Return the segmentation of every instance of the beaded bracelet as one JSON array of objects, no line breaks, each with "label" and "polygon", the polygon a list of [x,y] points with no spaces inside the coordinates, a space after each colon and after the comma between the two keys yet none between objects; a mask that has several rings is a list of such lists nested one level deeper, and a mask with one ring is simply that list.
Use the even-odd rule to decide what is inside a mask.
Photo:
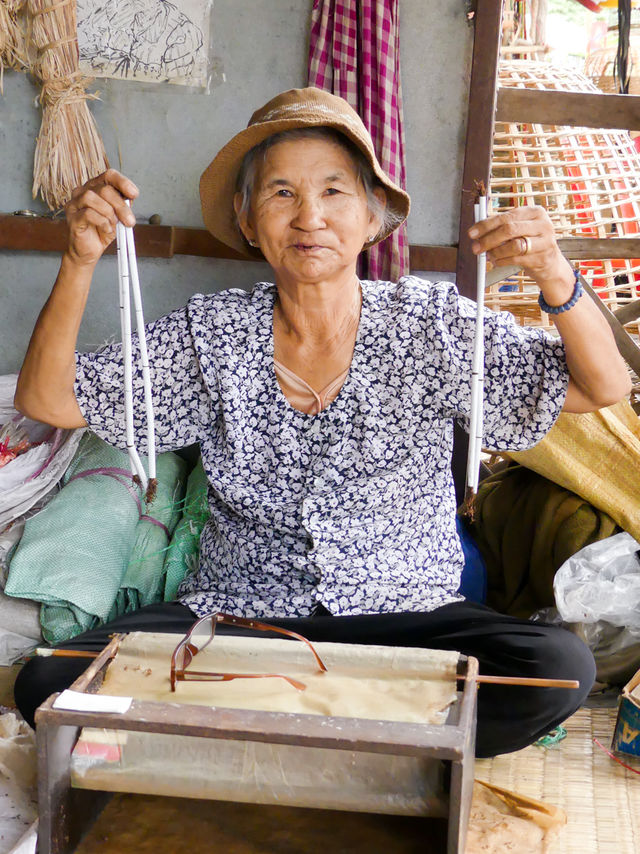
[{"label": "beaded bracelet", "polygon": [[546,313],[550,315],[557,315],[567,311],[575,305],[584,292],[580,279],[580,274],[578,269],[574,269],[574,273],[575,281],[573,293],[568,301],[558,306],[550,306],[544,299],[542,292],[539,293],[538,301],[540,308]]}]

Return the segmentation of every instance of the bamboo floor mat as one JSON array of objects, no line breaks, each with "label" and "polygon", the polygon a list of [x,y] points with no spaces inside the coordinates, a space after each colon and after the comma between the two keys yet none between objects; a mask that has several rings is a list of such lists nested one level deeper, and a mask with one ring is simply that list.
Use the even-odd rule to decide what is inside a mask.
[{"label": "bamboo floor mat", "polygon": [[[519,752],[476,762],[475,778],[561,807],[567,813],[567,824],[550,846],[548,854],[638,854],[640,850],[640,777],[616,763],[593,742],[594,736],[609,750],[616,719],[617,709],[581,709],[564,724],[568,732],[567,738],[552,748],[529,747]],[[640,769],[640,763],[630,759],[629,764]]]}]

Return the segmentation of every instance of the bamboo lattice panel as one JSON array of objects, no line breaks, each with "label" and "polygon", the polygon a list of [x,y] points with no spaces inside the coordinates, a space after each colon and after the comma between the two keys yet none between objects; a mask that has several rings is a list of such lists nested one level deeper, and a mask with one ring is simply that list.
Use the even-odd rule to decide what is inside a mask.
[{"label": "bamboo lattice panel", "polygon": [[[494,213],[525,204],[540,204],[549,211],[558,237],[604,238],[640,236],[640,158],[628,131],[498,122],[495,129],[491,186]],[[560,68],[532,60],[515,60],[501,63],[499,79],[501,87],[512,87],[590,92],[600,91],[587,77],[572,68]],[[579,262],[580,269],[612,311],[640,296],[640,259],[594,260]],[[549,319],[537,306],[538,289],[523,274],[509,281],[492,286],[486,294],[486,305],[497,310],[509,310],[524,324],[551,327]],[[628,327],[629,331],[638,334],[638,322]]]}]

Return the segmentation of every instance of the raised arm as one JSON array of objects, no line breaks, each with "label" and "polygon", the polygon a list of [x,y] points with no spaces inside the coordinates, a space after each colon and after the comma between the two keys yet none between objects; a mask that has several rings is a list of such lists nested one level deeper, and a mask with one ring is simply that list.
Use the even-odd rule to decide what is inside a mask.
[{"label": "raised arm", "polygon": [[115,170],[109,170],[76,190],[66,207],[68,230],[68,243],[54,287],[36,323],[19,376],[14,402],[16,409],[29,417],[57,427],[72,428],[86,426],[74,393],[76,341],[95,266],[105,250],[115,237],[117,219],[131,227],[136,219],[124,200],[138,196],[136,185]]},{"label": "raised arm", "polygon": [[[524,206],[489,218],[473,226],[468,232],[473,240],[473,251],[477,254],[486,250],[488,259],[494,266],[519,265],[537,283],[548,306],[564,306],[574,294],[575,280],[572,268],[559,250],[550,218],[544,209],[538,206]],[[588,412],[616,403],[631,391],[631,382],[625,363],[619,353],[611,330],[604,317],[587,295],[583,294],[571,308],[553,316],[554,322],[564,343],[570,379],[564,410],[570,412]]]}]

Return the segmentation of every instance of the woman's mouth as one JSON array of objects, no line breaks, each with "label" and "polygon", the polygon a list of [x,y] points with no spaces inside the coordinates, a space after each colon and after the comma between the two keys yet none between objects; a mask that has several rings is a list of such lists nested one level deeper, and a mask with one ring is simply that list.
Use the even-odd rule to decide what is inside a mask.
[{"label": "woman's mouth", "polygon": [[308,253],[320,250],[324,248],[322,245],[317,244],[313,244],[295,243],[294,248],[298,251]]}]

